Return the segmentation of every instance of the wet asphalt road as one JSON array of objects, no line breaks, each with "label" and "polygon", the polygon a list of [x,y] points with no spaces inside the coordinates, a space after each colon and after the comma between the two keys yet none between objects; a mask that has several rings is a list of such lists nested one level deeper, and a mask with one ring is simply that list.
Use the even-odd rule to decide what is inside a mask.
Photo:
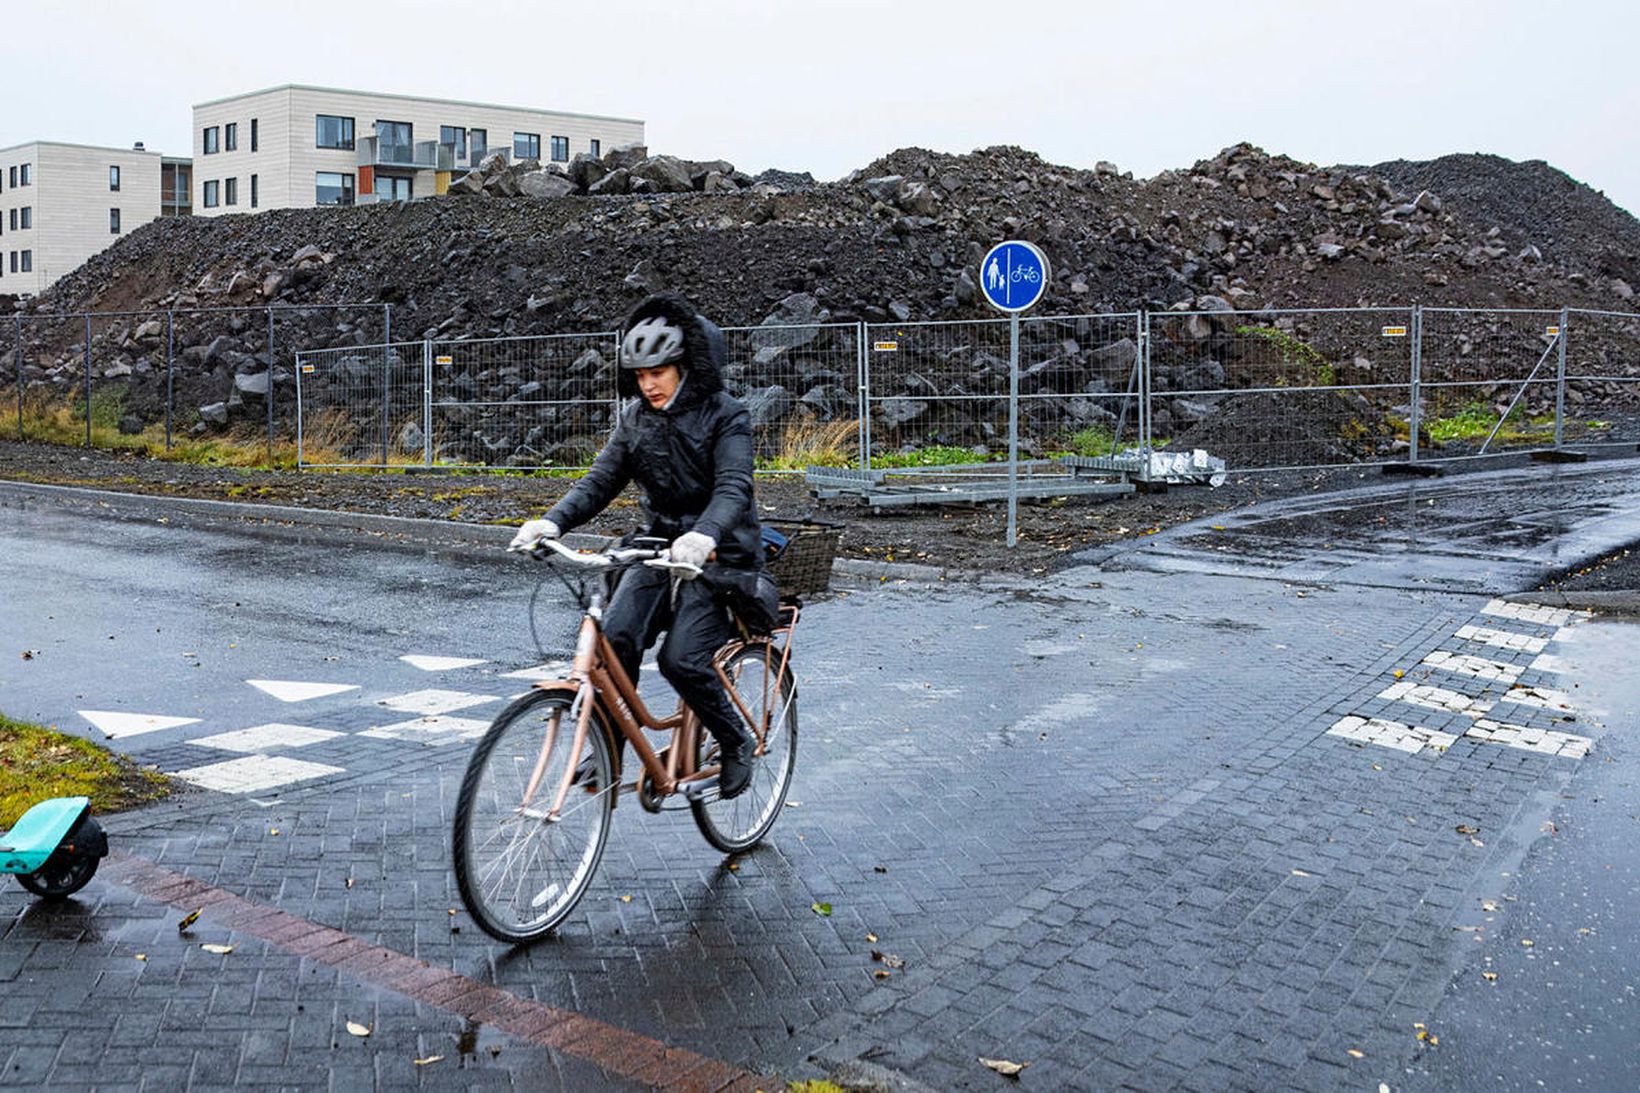
[{"label": "wet asphalt road", "polygon": [[[940,1087],[991,1088],[989,1072],[971,1073],[972,1050],[1033,1055],[1023,1084],[1043,1088],[1167,1085],[1474,1088],[1634,1087],[1635,998],[1636,754],[1628,742],[1640,714],[1632,625],[1595,622],[1570,627],[1564,647],[1583,731],[1599,741],[1587,760],[1427,758],[1343,746],[1321,733],[1348,693],[1371,694],[1496,593],[1530,587],[1547,573],[1636,539],[1632,462],[1381,486],[1352,498],[1299,499],[1161,536],[1040,582],[859,585],[807,614],[801,655],[804,738],[795,810],[731,876],[683,818],[621,810],[600,881],[560,941],[505,958],[474,934],[445,935],[447,799],[466,747],[421,748],[346,736],[299,751],[345,772],[260,799],[204,792],[112,823],[122,847],[413,955],[695,1050],[792,1075],[820,1072],[809,1056],[881,1029],[897,1048],[872,1054]],[[78,709],[164,713],[201,722],[113,742],[171,771],[203,760],[197,737],[279,719],[354,731],[379,721],[381,698],[429,686],[505,695],[501,672],[538,661],[525,623],[529,564],[397,537],[182,518],[139,504],[7,502],[0,509],[0,547],[8,558],[0,710],[91,734]],[[1437,841],[1424,850],[1441,879],[1410,901],[1370,869],[1351,898],[1382,904],[1354,929],[1360,942],[1387,916],[1413,916],[1350,989],[1369,998],[1379,970],[1403,968],[1409,941],[1423,955],[1372,1014],[1377,1038],[1338,1039],[1321,1016],[1275,997],[1313,961],[1308,902],[1255,955],[1294,962],[1247,1004],[1247,1027],[1200,1054],[1190,1036],[1232,1016],[1135,990],[1167,982],[1166,958],[1142,964],[1173,904],[1123,900],[1124,878],[1177,852],[1190,887],[1233,887],[1215,874],[1232,850],[1211,840],[1251,818],[1282,864],[1263,909],[1329,862],[1370,861],[1398,837],[1357,814],[1435,811],[1438,830],[1488,807],[1470,796],[1511,779],[1470,858]],[[1031,979],[1029,948],[981,984],[972,972],[1013,937],[1053,953],[1061,935],[1125,947],[1117,962],[1080,954]],[[290,707],[244,684],[251,678],[357,683],[359,693]],[[1090,847],[1107,856],[1085,899],[1138,946],[1063,912]],[[905,990],[872,980],[868,930],[908,961]],[[432,676],[397,659],[411,653],[485,657],[487,666]],[[114,897],[98,883],[110,961],[124,960]],[[13,987],[48,979],[26,963],[0,966]],[[328,884],[324,846],[360,883]],[[12,1029],[41,1027],[0,1007],[0,1053]],[[1051,1022],[1008,1034],[1014,1005]],[[1423,788],[1438,769],[1452,780],[1426,802]],[[314,842],[265,839],[269,822]],[[13,954],[28,940],[26,916],[7,940]],[[1414,1038],[1414,1021],[1441,1038],[1434,1049]],[[1133,986],[1108,975],[1139,960]],[[285,1079],[307,1082],[292,1049]],[[837,907],[824,921],[807,909],[820,899]],[[1123,1028],[1112,1017],[1152,1003]],[[542,1075],[510,1070],[520,1088]]]}]

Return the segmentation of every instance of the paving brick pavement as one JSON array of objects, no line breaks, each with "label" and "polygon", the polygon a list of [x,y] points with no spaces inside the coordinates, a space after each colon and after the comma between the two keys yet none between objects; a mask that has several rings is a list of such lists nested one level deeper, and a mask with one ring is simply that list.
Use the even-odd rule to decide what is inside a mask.
[{"label": "paving brick pavement", "polygon": [[[810,611],[800,657],[802,745],[792,803],[765,846],[730,863],[706,847],[686,815],[652,816],[623,804],[599,879],[558,937],[523,951],[492,945],[459,914],[448,865],[448,827],[465,747],[422,747],[358,737],[375,696],[324,699],[301,724],[344,733],[301,750],[346,772],[256,799],[203,792],[109,822],[120,850],[240,897],[539,1005],[575,1013],[749,1071],[808,1077],[857,1056],[895,1065],[940,1088],[989,1088],[1004,1081],[977,1065],[977,1053],[1031,1060],[1020,1082],[1033,1087],[1352,1085],[1405,1065],[1415,1023],[1439,997],[1466,938],[1450,929],[1474,884],[1519,850],[1507,834],[1577,763],[1458,735],[1474,721],[1381,698],[1394,673],[1489,701],[1505,683],[1422,666],[1440,648],[1530,667],[1527,655],[1453,641],[1462,625],[1494,625],[1552,639],[1556,628],[1483,615],[1476,596],[1214,576],[1121,574],[1081,568],[1037,583],[863,588]],[[329,1000],[328,1019],[370,1002],[424,1035],[333,1049],[382,1053],[368,1081],[388,1085],[438,1081],[437,1068],[383,1069],[472,1035],[503,1050],[471,1061],[499,1084],[573,1086],[617,1079],[399,994],[260,939],[227,933],[236,951],[208,966],[188,948],[166,976],[243,1055],[256,1028],[243,1028],[240,955],[267,961],[266,975]],[[147,1014],[116,988],[135,956],[106,942],[35,950],[46,915],[14,894],[3,952],[23,940],[30,956],[0,963],[8,997],[50,996],[75,951],[99,999]],[[166,953],[173,911],[120,887],[111,875],[62,913]],[[38,1007],[11,1012],[0,1042],[19,1068],[63,1065],[75,1028]],[[1452,730],[1452,746],[1410,754],[1327,735],[1342,716],[1409,717]],[[287,1017],[285,1058],[306,1066],[336,1037],[334,1019],[321,1029],[305,1008]],[[168,763],[194,744],[136,738],[133,753]],[[498,681],[480,668],[451,671],[440,682],[475,692]],[[1574,726],[1553,709],[1521,707],[1516,724]],[[363,636],[357,653],[391,661],[386,634]],[[873,961],[872,950],[903,957],[904,969]],[[144,1044],[157,1053],[170,1041],[155,1027]],[[206,1086],[216,1070],[179,1078]]]}]

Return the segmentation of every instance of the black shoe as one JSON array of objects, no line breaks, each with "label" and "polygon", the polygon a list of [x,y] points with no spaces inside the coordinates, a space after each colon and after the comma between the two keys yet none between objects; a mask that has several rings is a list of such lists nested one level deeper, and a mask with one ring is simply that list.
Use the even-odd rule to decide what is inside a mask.
[{"label": "black shoe", "polygon": [[750,784],[756,741],[750,734],[746,734],[743,740],[734,745],[724,745],[720,747],[719,799],[726,800],[739,796]]}]

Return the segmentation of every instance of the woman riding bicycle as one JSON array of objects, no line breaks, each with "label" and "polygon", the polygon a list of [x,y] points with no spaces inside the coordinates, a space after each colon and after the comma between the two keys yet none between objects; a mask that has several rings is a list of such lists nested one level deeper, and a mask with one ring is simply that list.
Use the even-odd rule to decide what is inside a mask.
[{"label": "woman riding bicycle", "polygon": [[[753,443],[749,413],[722,385],[728,347],[722,331],[680,295],[662,294],[645,299],[627,316],[620,349],[618,392],[625,399],[608,442],[585,475],[542,519],[525,522],[512,542],[516,548],[555,538],[595,517],[633,480],[643,488],[648,535],[670,541],[669,558],[702,567],[710,557],[725,569],[755,574],[762,566],[761,534],[753,501]],[[661,672],[720,745],[720,798],[737,797],[748,785],[755,739],[731,704],[712,665],[714,654],[736,630],[706,581],[683,581],[676,589],[664,571],[638,568],[624,574],[601,623],[627,675],[636,682],[642,654],[664,630],[668,633],[656,659]]]}]

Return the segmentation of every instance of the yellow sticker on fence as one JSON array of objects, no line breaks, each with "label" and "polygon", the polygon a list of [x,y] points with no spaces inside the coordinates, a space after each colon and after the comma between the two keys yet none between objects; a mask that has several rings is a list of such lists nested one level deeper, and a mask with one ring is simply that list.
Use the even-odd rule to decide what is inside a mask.
[{"label": "yellow sticker on fence", "polygon": [[1558,336],[1560,329],[1558,326],[1553,325],[1545,327],[1545,335],[1551,337]]},{"label": "yellow sticker on fence", "polygon": [[453,365],[453,357],[446,355],[444,356],[439,356],[435,358],[436,363],[441,366]]},{"label": "yellow sticker on fence", "polygon": [[1383,326],[1382,331],[1382,337],[1403,337],[1407,336],[1407,326]]},{"label": "yellow sticker on fence", "polygon": [[876,352],[892,352],[897,351],[898,346],[897,341],[880,341],[874,343],[873,347]]},{"label": "yellow sticker on fence", "polygon": [[300,371],[304,374],[313,374],[315,370],[315,366],[311,365],[303,365]]}]

